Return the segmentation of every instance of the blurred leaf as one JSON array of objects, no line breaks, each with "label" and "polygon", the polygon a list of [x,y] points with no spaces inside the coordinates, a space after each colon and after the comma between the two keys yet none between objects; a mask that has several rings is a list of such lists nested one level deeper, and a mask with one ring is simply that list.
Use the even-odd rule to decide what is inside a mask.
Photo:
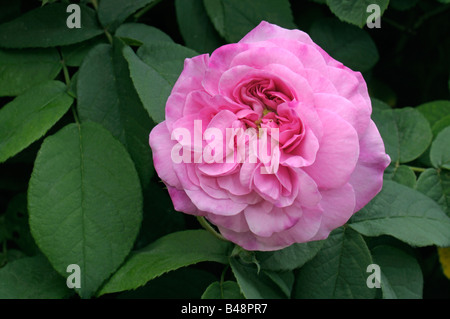
[{"label": "blurred leaf", "polygon": [[205,230],[187,230],[181,232],[173,233],[165,236],[159,239],[145,248],[138,251],[133,252],[126,262],[117,271],[102,288],[99,293],[100,295],[134,289],[144,285],[149,281],[167,272],[186,266],[206,261],[211,261],[228,264],[228,254],[230,247],[230,243],[219,240]]},{"label": "blurred leaf", "polygon": [[[237,258],[230,258],[230,264],[234,275],[235,275],[238,284],[244,296],[248,299],[284,299],[290,297],[290,289],[286,292],[286,283],[281,278],[277,278],[274,280],[267,274],[270,273],[274,276],[278,276],[274,272],[262,270],[259,273],[255,264],[247,264],[241,263]],[[291,280],[291,287],[292,289],[293,278]],[[281,284],[276,282],[281,280]]]},{"label": "blurred leaf", "polygon": [[315,256],[322,247],[325,241],[315,241],[313,242],[294,244],[281,250],[270,252],[256,252],[256,258],[258,261],[261,268],[262,269],[277,271],[284,271],[299,268]]},{"label": "blurred leaf", "polygon": [[368,265],[373,263],[370,253],[361,235],[347,227],[342,227],[335,230],[330,234],[323,247],[314,258],[299,269],[296,280],[293,293],[293,298],[322,299],[336,299],[359,298],[366,299],[375,297],[375,290],[367,288],[366,279],[368,275],[366,271]]},{"label": "blurred leaf", "polygon": [[77,81],[78,111],[81,122],[91,121],[99,123],[110,131],[127,149],[135,163],[143,186],[148,184],[153,173],[151,150],[148,144],[148,135],[153,125],[134,89],[133,84],[130,78],[127,64],[122,53],[124,46],[120,41],[116,39],[113,46],[106,44],[100,44],[90,51],[86,57],[80,69]]},{"label": "blurred leaf", "polygon": [[[174,210],[172,201],[166,189],[164,189],[152,181],[148,186],[144,193],[144,210],[143,221],[141,225],[140,232],[135,244],[135,249],[140,249],[157,239],[167,234],[185,229],[185,215]],[[161,181],[157,183],[164,185]]]},{"label": "blurred leaf", "polygon": [[363,72],[369,70],[377,63],[379,56],[377,48],[374,42],[366,31],[354,26],[343,23],[334,19],[322,19],[315,22],[312,26],[310,32],[311,38],[329,54],[335,59],[341,62],[349,68]]},{"label": "blurred leaf", "polygon": [[31,88],[0,109],[0,162],[3,162],[10,157],[15,155],[43,136],[67,111],[74,100],[65,91],[66,87],[62,82],[56,81],[50,81]]},{"label": "blurred leaf", "polygon": [[152,45],[145,45],[139,48],[138,53],[139,57],[133,52],[131,48],[125,48],[124,52],[124,56],[128,63],[131,77],[135,87],[144,106],[151,118],[157,123],[162,122],[165,118],[165,105],[175,83],[183,69],[184,59],[198,54],[196,52],[174,43],[164,42],[166,43],[156,43]]},{"label": "blurred leaf", "polygon": [[421,112],[428,121],[429,122],[431,127],[437,122],[443,118],[444,117],[449,115],[450,113],[450,101],[444,100],[438,100],[419,105],[416,109]]},{"label": "blurred leaf", "polygon": [[62,66],[60,62],[59,52],[55,49],[42,49],[20,50],[0,50],[0,96],[15,96],[20,94],[31,87],[46,81],[54,79],[60,71]]},{"label": "blurred leaf", "polygon": [[400,184],[402,184],[411,188],[415,188],[416,182],[416,176],[413,170],[408,166],[404,165],[401,165],[397,167],[393,167],[392,170],[386,169],[384,173],[384,178],[390,180],[394,181]]},{"label": "blurred leaf", "polygon": [[164,42],[173,42],[169,35],[158,29],[154,27],[145,24],[137,23],[127,23],[122,25],[115,31],[115,36],[120,38],[127,39],[131,39],[139,42],[141,46],[143,44],[151,45],[155,43]]},{"label": "blurred leaf", "polygon": [[42,252],[46,255],[53,266],[60,274],[66,275],[66,267],[70,264],[78,264],[81,270],[81,287],[78,292],[83,298],[92,296],[105,279],[109,277],[124,260],[132,247],[140,226],[142,215],[142,196],[138,177],[134,165],[125,148],[105,129],[95,122],[94,123],[70,124],[45,140],[37,157],[30,182],[28,193],[28,203],[31,232]]},{"label": "blurred leaf", "polygon": [[25,193],[20,193],[12,198],[8,205],[5,215],[5,224],[7,232],[7,237],[13,242],[26,254],[30,256],[36,255],[40,252],[33,239],[30,232],[28,211],[27,206],[27,199]]},{"label": "blurred leaf", "polygon": [[448,248],[438,248],[439,259],[443,270],[444,275],[449,279],[450,279],[450,247],[446,247]]},{"label": "blurred leaf", "polygon": [[430,154],[430,158],[433,165],[437,168],[442,168],[450,170],[450,127],[447,127],[438,134],[433,142],[431,146]]},{"label": "blurred leaf", "polygon": [[14,1],[8,0],[0,0],[0,23],[3,23],[9,21],[14,18],[20,14],[21,1],[19,0]]},{"label": "blurred leaf", "polygon": [[204,5],[209,16],[214,26],[221,36],[231,43],[237,42],[245,35],[255,27],[263,20],[280,26],[281,27],[293,29],[297,27],[293,22],[293,16],[290,8],[290,4],[288,0],[261,0],[257,1],[249,0],[203,0]]},{"label": "blurred leaf", "polygon": [[175,4],[177,19],[180,31],[187,46],[201,53],[212,52],[222,44],[222,40],[220,36],[214,28],[208,16],[202,0],[192,0],[188,1],[182,0],[176,0]]},{"label": "blurred leaf", "polygon": [[0,270],[0,299],[61,299],[69,296],[73,293],[67,288],[65,280],[53,269],[44,256],[39,256],[22,258],[9,263]]},{"label": "blurred leaf", "polygon": [[244,299],[239,286],[235,281],[226,281],[222,283],[217,281],[209,285],[201,297],[201,299]]},{"label": "blurred leaf", "polygon": [[366,23],[367,18],[373,13],[371,12],[367,12],[367,7],[372,4],[377,4],[380,8],[380,16],[382,16],[384,11],[388,8],[389,0],[348,0],[344,1],[340,0],[327,0],[327,3],[330,9],[340,20],[356,25],[356,26],[363,27]]},{"label": "blurred leaf", "polygon": [[422,299],[423,283],[423,275],[419,264],[415,258],[400,249],[385,245],[381,245],[374,248],[371,252],[374,263],[380,266],[381,274],[381,287],[384,299]]},{"label": "blurred leaf", "polygon": [[421,173],[417,181],[416,189],[429,197],[438,203],[447,214],[450,218],[450,172],[443,170],[438,170],[431,168]]},{"label": "blurred leaf", "polygon": [[421,113],[410,107],[388,110],[383,110],[373,109],[372,118],[376,124],[383,139],[387,153],[390,155],[392,163],[398,162],[403,163],[409,162],[417,158],[427,149],[431,142],[432,134],[430,127],[427,121]]},{"label": "blurred leaf", "polygon": [[30,11],[24,14],[12,21],[0,25],[0,47],[13,48],[42,47],[50,47],[54,46],[67,45],[84,41],[103,33],[103,31],[98,24],[93,10],[84,5],[80,5],[81,28],[75,28],[71,29],[67,27],[66,20],[68,16],[67,10],[67,4],[59,3],[54,3]]},{"label": "blurred leaf", "polygon": [[391,235],[413,246],[427,246],[431,245],[444,246],[450,246],[450,219],[445,214],[436,202],[419,192],[403,185],[390,181],[384,181],[383,189],[371,202],[350,218],[349,226],[363,235],[368,236]]},{"label": "blurred leaf", "polygon": [[136,0],[132,1],[114,0],[104,0],[100,1],[98,9],[98,17],[101,24],[106,28],[111,31],[113,31],[129,17],[132,14],[143,7],[152,3],[155,4],[159,2],[158,0]]},{"label": "blurred leaf", "polygon": [[397,10],[402,11],[408,10],[414,7],[420,0],[390,0],[389,5],[390,9],[391,7]]},{"label": "blurred leaf", "polygon": [[217,277],[206,271],[189,267],[184,268],[181,268],[163,275],[149,282],[145,286],[129,291],[125,292],[119,295],[118,299],[199,299],[205,290]]}]

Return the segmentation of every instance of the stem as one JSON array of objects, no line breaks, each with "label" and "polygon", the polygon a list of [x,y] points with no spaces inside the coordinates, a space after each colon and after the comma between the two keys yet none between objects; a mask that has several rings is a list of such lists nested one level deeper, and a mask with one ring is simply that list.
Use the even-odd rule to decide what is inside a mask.
[{"label": "stem", "polygon": [[206,230],[212,234],[217,238],[224,241],[229,241],[226,239],[220,234],[207,222],[203,216],[197,216],[197,219],[201,226]]},{"label": "stem", "polygon": [[413,170],[415,172],[416,172],[420,173],[425,171],[427,169],[425,168],[417,167],[409,166],[409,168]]},{"label": "stem", "polygon": [[155,0],[149,4],[139,11],[134,15],[134,19],[137,20],[146,13],[157,4],[162,0]]},{"label": "stem", "polygon": [[70,78],[67,66],[65,64],[64,60],[62,61],[62,65],[65,81],[67,86],[69,87],[71,81]]},{"label": "stem", "polygon": [[416,29],[417,29],[426,21],[432,17],[446,11],[446,10],[450,9],[450,5],[442,5],[444,6],[440,6],[433,10],[426,13],[418,19],[418,21],[414,24],[413,28]]},{"label": "stem", "polygon": [[113,39],[111,34],[106,30],[105,31],[106,37],[107,37],[110,44],[114,43],[113,42]]},{"label": "stem", "polygon": [[95,10],[98,11],[98,1],[96,0],[91,0],[91,2]]}]

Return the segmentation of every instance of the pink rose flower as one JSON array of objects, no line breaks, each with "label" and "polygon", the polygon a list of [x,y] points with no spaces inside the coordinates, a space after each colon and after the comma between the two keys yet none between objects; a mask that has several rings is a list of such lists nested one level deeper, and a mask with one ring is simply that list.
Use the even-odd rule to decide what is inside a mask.
[{"label": "pink rose flower", "polygon": [[[383,181],[383,172],[390,162],[378,130],[370,117],[372,110],[366,84],[361,74],[350,69],[332,58],[302,31],[285,29],[262,21],[238,43],[221,46],[210,55],[206,54],[185,60],[184,69],[174,87],[166,105],[166,120],[155,127],[149,135],[155,169],[167,187],[176,210],[189,214],[203,216],[217,227],[224,237],[248,250],[277,250],[293,244],[325,239],[332,230],[345,224],[351,216],[365,205],[380,191]],[[260,153],[254,149],[257,159],[252,161],[239,146],[255,147],[251,140],[262,140],[264,135],[266,143],[258,147],[268,152],[269,160],[263,160]],[[209,159],[201,157],[208,146],[210,154]],[[173,159],[181,153],[183,161]],[[262,128],[267,134],[261,135]]]}]

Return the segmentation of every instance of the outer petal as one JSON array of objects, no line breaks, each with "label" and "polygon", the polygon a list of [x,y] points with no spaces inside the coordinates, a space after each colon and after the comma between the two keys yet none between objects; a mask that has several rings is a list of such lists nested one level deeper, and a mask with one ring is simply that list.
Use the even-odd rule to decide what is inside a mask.
[{"label": "outer petal", "polygon": [[261,23],[240,40],[239,43],[249,43],[268,40],[276,38],[275,39],[279,38],[290,39],[298,41],[305,43],[313,43],[311,39],[308,34],[299,30],[289,30],[267,22],[263,20]]},{"label": "outer petal", "polygon": [[185,213],[195,215],[203,215],[192,202],[183,190],[180,190],[170,186],[168,186],[168,191],[174,206],[175,210]]},{"label": "outer petal", "polygon": [[177,176],[174,171],[173,167],[174,163],[171,159],[171,153],[172,149],[178,142],[171,140],[171,136],[164,121],[155,126],[151,132],[149,138],[149,143],[152,149],[153,157],[153,161],[155,169],[159,177],[167,184],[174,187],[181,188],[181,184]]},{"label": "outer petal", "polygon": [[320,204],[323,209],[322,221],[319,230],[312,240],[321,240],[327,238],[331,231],[345,224],[354,212],[355,202],[355,194],[352,186],[348,183],[341,187],[329,190],[325,190],[321,191],[322,199]]},{"label": "outer petal", "polygon": [[190,92],[203,89],[201,83],[207,68],[209,61],[209,54],[204,54],[191,58],[187,58],[184,63],[184,68],[173,88],[172,92],[167,101],[165,111],[166,119],[168,127],[171,129],[172,123],[182,117],[185,101],[187,96]]},{"label": "outer petal", "polygon": [[383,182],[383,172],[390,163],[390,158],[385,152],[383,141],[373,121],[371,120],[365,133],[360,140],[360,156],[354,171],[350,178],[349,182],[354,188],[356,196],[356,201],[355,212],[359,210],[364,206],[381,190]]},{"label": "outer petal", "polygon": [[359,155],[359,143],[358,136],[355,130],[351,125],[336,114],[319,108],[318,112],[322,122],[324,130],[324,134],[320,143],[320,147],[316,156],[316,160],[313,165],[302,168],[315,180],[319,187],[326,188],[335,188],[347,183],[356,165]]}]

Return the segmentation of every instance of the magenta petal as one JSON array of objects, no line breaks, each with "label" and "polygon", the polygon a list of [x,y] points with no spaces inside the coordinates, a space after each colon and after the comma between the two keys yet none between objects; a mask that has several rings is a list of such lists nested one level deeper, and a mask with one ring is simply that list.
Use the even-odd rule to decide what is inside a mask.
[{"label": "magenta petal", "polygon": [[196,207],[202,211],[227,216],[231,215],[235,215],[243,211],[248,205],[244,203],[237,203],[229,199],[216,199],[211,197],[201,190],[186,190],[186,193]]},{"label": "magenta petal", "polygon": [[359,143],[358,136],[355,130],[351,125],[336,114],[319,108],[318,112],[323,124],[324,134],[320,143],[320,147],[317,153],[315,162],[310,166],[302,168],[315,180],[319,187],[328,188],[335,188],[347,183],[356,165],[359,155]]}]

